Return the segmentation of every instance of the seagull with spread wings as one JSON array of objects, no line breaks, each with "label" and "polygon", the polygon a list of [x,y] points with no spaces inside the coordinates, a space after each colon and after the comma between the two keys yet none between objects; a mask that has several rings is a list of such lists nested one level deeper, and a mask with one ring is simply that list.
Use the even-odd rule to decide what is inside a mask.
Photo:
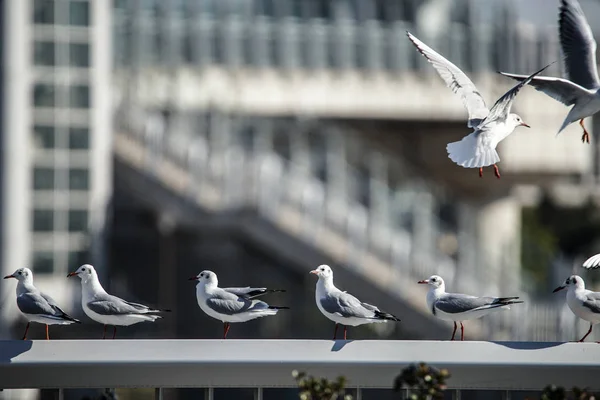
[{"label": "seagull with spread wings", "polygon": [[460,97],[469,114],[468,127],[475,130],[460,141],[447,144],[447,151],[450,159],[457,164],[465,168],[479,168],[479,176],[483,177],[483,167],[493,166],[496,178],[500,178],[499,170],[496,164],[500,161],[496,148],[499,142],[511,134],[517,126],[530,127],[519,116],[510,112],[514,99],[523,86],[530,82],[532,78],[546,69],[549,65],[532,74],[500,97],[492,107],[488,109],[483,98],[471,80],[456,66],[407,31],[408,37],[418,50],[433,66],[449,88]]},{"label": "seagull with spread wings", "polygon": [[[562,0],[559,12],[559,34],[567,79],[542,76],[533,78],[529,84],[535,88],[567,106],[572,106],[557,134],[573,122],[578,121],[583,130],[582,142],[590,143],[590,136],[584,125],[584,119],[597,113],[600,109],[600,80],[598,74],[596,62],[596,51],[597,45],[585,16],[577,0]],[[522,75],[500,72],[503,75],[522,81],[528,77]]]}]

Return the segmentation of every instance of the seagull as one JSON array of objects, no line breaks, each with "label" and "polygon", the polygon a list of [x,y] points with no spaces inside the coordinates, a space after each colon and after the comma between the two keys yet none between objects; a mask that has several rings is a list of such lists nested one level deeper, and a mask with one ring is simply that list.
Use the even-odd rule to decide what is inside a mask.
[{"label": "seagull", "polygon": [[49,340],[49,325],[68,325],[74,323],[80,323],[80,321],[71,317],[63,311],[51,297],[43,293],[36,288],[33,283],[33,272],[28,268],[21,268],[16,270],[13,274],[5,276],[4,279],[14,278],[18,281],[16,289],[17,301],[18,308],[28,321],[25,332],[22,340],[26,340],[28,330],[31,322],[41,323],[46,325],[46,340]]},{"label": "seagull", "polygon": [[68,274],[67,277],[77,276],[81,279],[82,295],[82,307],[86,315],[93,320],[104,325],[104,330],[103,339],[105,339],[107,325],[113,325],[113,339],[115,338],[117,326],[129,326],[141,322],[148,321],[153,322],[162,316],[154,314],[161,312],[168,312],[171,310],[160,310],[152,309],[145,305],[126,301],[118,297],[108,294],[104,289],[99,281],[97,273],[92,265],[84,264],[75,271]]},{"label": "seagull", "polygon": [[587,269],[595,269],[599,267],[600,265],[600,254],[596,254],[588,259],[583,263],[583,267]]},{"label": "seagull", "polygon": [[339,323],[344,326],[344,340],[347,340],[347,326],[356,326],[369,323],[378,323],[390,321],[400,322],[400,319],[391,314],[380,311],[377,307],[370,304],[361,302],[355,297],[338,289],[333,282],[333,273],[331,268],[327,265],[321,265],[309,272],[318,276],[316,287],[315,297],[317,306],[321,313],[335,323],[335,327],[333,340],[335,340]]},{"label": "seagull", "polygon": [[505,93],[489,110],[483,98],[471,80],[456,66],[422,42],[409,32],[406,33],[408,37],[418,50],[433,66],[449,88],[460,97],[469,114],[468,127],[475,130],[460,141],[447,144],[447,151],[450,159],[457,164],[465,168],[479,168],[479,176],[483,177],[483,167],[493,165],[496,178],[500,178],[499,170],[496,164],[500,161],[496,148],[499,142],[509,136],[517,126],[531,127],[517,115],[510,113],[513,101],[516,96],[523,86],[530,82],[532,78],[546,69],[549,65],[534,73]]},{"label": "seagull", "polygon": [[446,293],[444,280],[439,275],[433,275],[429,279],[418,281],[419,284],[429,284],[430,286],[427,296],[427,304],[433,315],[441,319],[454,322],[454,328],[451,340],[454,340],[457,328],[457,320],[460,324],[461,330],[461,341],[464,341],[464,327],[462,321],[472,319],[477,319],[493,312],[505,309],[509,309],[511,304],[523,303],[523,301],[516,301],[520,297],[504,297],[500,298],[492,297],[478,297],[464,294],[450,293]]},{"label": "seagull", "polygon": [[245,322],[262,317],[275,315],[280,309],[289,309],[289,307],[272,306],[261,300],[254,299],[267,293],[282,292],[286,290],[247,287],[239,288],[219,288],[217,275],[213,271],[206,270],[201,272],[196,276],[189,278],[189,280],[197,281],[196,290],[196,294],[198,305],[207,315],[223,322],[224,326],[223,339],[226,339],[231,323],[241,322]]},{"label": "seagull", "polygon": [[588,331],[578,342],[583,342],[587,336],[591,333],[594,324],[600,323],[600,292],[595,292],[585,289],[585,282],[579,275],[573,275],[566,279],[565,284],[556,288],[553,292],[553,294],[566,288],[567,290],[566,300],[569,307],[576,316],[586,321],[590,322],[590,327]]},{"label": "seagull", "polygon": [[[590,136],[584,125],[584,118],[596,114],[600,109],[600,82],[596,62],[596,44],[590,27],[577,0],[561,0],[559,15],[559,34],[567,79],[542,76],[534,78],[529,84],[535,88],[567,106],[572,106],[557,134],[563,130],[570,124],[578,120],[583,130],[582,142],[590,143]],[[527,76],[501,72],[501,74],[520,81],[524,80]]]}]

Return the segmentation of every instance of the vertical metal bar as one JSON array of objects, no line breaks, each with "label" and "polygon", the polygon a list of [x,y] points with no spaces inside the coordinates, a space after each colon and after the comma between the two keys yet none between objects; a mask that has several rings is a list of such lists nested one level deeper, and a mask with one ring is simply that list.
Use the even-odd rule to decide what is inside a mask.
[{"label": "vertical metal bar", "polygon": [[461,390],[459,389],[457,389],[453,391],[453,397],[452,395],[453,400],[460,400],[461,398]]},{"label": "vertical metal bar", "polygon": [[214,400],[214,388],[210,387],[205,389],[205,400]]},{"label": "vertical metal bar", "polygon": [[64,400],[64,390],[63,388],[59,388],[58,391],[58,400]]},{"label": "vertical metal bar", "polygon": [[362,400],[362,391],[360,387],[357,387],[356,390],[356,400]]},{"label": "vertical metal bar", "polygon": [[254,400],[263,400],[263,389],[259,387],[255,389],[254,396]]},{"label": "vertical metal bar", "polygon": [[502,392],[502,400],[510,400],[511,398],[511,391],[509,390],[507,390]]},{"label": "vertical metal bar", "polygon": [[155,400],[162,400],[164,399],[163,394],[164,396],[163,389],[164,388],[155,388],[155,397],[154,395]]}]

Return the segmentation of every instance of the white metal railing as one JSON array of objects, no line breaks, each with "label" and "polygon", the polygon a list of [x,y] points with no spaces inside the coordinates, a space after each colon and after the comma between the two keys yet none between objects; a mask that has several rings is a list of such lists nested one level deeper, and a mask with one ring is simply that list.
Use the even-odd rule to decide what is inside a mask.
[{"label": "white metal railing", "polygon": [[376,388],[392,390],[394,378],[407,366],[421,361],[438,368],[447,368],[451,375],[448,385],[450,391],[472,390],[500,390],[507,400],[513,390],[541,391],[549,383],[569,388],[576,386],[600,391],[599,371],[600,347],[596,343],[506,342],[374,341],[276,340],[166,340],[118,340],[0,341],[0,388],[119,388],[156,387],[157,398],[161,398],[163,388],[205,388],[211,393],[220,388],[255,388],[258,400],[268,388],[295,388],[292,370],[304,371],[313,376],[332,378],[342,375],[348,379],[348,388],[357,388],[359,400],[362,393]]}]

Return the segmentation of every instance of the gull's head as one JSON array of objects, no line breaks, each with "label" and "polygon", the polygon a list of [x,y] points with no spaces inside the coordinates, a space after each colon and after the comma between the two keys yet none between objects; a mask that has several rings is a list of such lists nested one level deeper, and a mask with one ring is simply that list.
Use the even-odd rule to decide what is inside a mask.
[{"label": "gull's head", "polygon": [[93,266],[89,264],[85,264],[81,266],[74,272],[69,273],[67,276],[68,277],[78,276],[84,283],[89,281],[91,279],[97,278],[97,274]]},{"label": "gull's head", "polygon": [[428,284],[434,288],[438,288],[443,287],[445,286],[444,281],[440,276],[436,275],[432,275],[427,279],[418,281],[419,284]]},{"label": "gull's head", "polygon": [[585,284],[583,280],[580,276],[576,275],[571,275],[570,277],[565,280],[564,284],[554,289],[553,293],[555,293],[564,289],[572,290],[575,289],[585,289]]},{"label": "gull's head", "polygon": [[216,286],[218,286],[218,282],[217,275],[213,272],[208,270],[204,270],[197,275],[190,278],[188,279],[190,280],[197,281],[198,284]]},{"label": "gull's head", "polygon": [[513,113],[509,115],[509,120],[511,121],[515,128],[519,126],[523,126],[529,128],[531,127],[523,121],[522,118],[518,115]]},{"label": "gull's head", "polygon": [[5,276],[4,279],[14,278],[18,280],[19,282],[23,282],[32,283],[33,281],[33,275],[32,271],[28,268],[18,268],[13,274]]},{"label": "gull's head", "polygon": [[320,278],[326,279],[331,278],[333,277],[333,273],[331,268],[327,265],[320,265],[315,269],[310,271],[311,274],[315,274],[316,275]]}]

